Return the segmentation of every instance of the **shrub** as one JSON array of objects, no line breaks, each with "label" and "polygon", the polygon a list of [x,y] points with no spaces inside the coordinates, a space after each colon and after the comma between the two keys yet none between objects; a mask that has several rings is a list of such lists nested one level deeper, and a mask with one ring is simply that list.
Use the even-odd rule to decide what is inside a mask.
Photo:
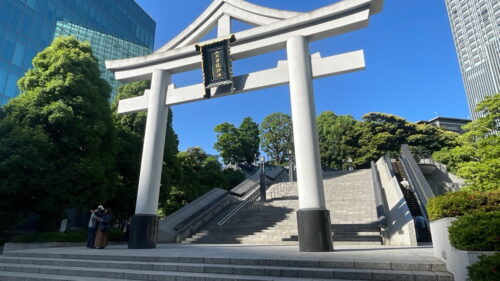
[{"label": "shrub", "polygon": [[493,212],[477,212],[472,214],[468,214],[458,218],[457,220],[453,222],[449,228],[449,233],[450,243],[456,248],[461,250],[478,251],[500,251],[500,211],[495,211]]},{"label": "shrub", "polygon": [[124,241],[124,234],[122,230],[120,229],[111,229],[108,237],[109,239],[109,241],[115,241],[120,242]]},{"label": "shrub", "polygon": [[459,191],[444,194],[430,199],[426,205],[428,216],[431,221],[447,217],[455,217],[460,216],[477,211],[483,211],[487,212],[500,210],[500,191],[485,192],[471,191]]},{"label": "shrub", "polygon": [[469,266],[468,267],[468,274],[472,281],[485,281],[500,280],[500,253],[496,253],[490,256],[483,255],[479,256],[479,260],[475,263]]}]

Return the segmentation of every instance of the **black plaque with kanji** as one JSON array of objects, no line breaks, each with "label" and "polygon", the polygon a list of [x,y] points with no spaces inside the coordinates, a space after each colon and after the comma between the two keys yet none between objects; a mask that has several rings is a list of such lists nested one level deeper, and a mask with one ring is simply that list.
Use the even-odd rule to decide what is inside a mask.
[{"label": "black plaque with kanji", "polygon": [[196,46],[197,50],[202,54],[202,64],[204,84],[206,92],[205,97],[210,98],[210,88],[226,85],[232,85],[232,69],[230,55],[229,43],[234,42],[234,36],[231,36],[230,38],[201,45]]}]

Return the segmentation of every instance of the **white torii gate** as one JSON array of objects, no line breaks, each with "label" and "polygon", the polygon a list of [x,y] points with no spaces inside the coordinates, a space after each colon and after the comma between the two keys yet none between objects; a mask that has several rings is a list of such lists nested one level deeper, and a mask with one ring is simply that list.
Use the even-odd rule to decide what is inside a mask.
[{"label": "white torii gate", "polygon": [[307,13],[278,10],[259,6],[240,0],[214,0],[204,12],[188,27],[169,42],[152,54],[144,56],[110,61],[106,61],[106,68],[114,72],[117,80],[124,82],[151,80],[151,87],[142,96],[121,100],[118,109],[118,113],[129,113],[148,110],[135,215],[132,219],[129,248],[156,248],[157,213],[168,110],[169,106],[198,101],[205,99],[205,84],[200,84],[179,88],[170,83],[173,74],[201,68],[201,57],[194,45],[216,25],[219,39],[231,35],[231,18],[256,26],[251,29],[235,33],[236,42],[231,45],[231,59],[236,60],[286,48],[288,61],[279,61],[277,67],[233,77],[233,87],[218,87],[211,90],[210,97],[215,98],[289,83],[299,198],[298,225],[300,251],[333,251],[330,217],[325,204],[316,123],[316,118],[312,79],[365,69],[363,50],[323,58],[318,54],[309,55],[308,42],[318,40],[368,26],[369,17],[382,9],[383,0],[344,0]]}]

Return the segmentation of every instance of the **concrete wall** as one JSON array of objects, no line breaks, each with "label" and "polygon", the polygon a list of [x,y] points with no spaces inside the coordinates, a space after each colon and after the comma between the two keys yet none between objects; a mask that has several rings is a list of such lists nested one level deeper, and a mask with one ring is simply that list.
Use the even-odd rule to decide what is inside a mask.
[{"label": "concrete wall", "polygon": [[385,201],[387,213],[388,237],[387,245],[408,246],[417,246],[416,232],[413,219],[394,173],[391,173],[391,168],[384,158],[380,158],[376,163],[377,169],[379,173]]},{"label": "concrete wall", "polygon": [[462,179],[450,173],[446,170],[442,169],[432,164],[424,163],[419,163],[418,165],[426,179],[432,190],[436,195],[440,195],[446,192],[456,191],[455,188],[463,185],[465,181]]},{"label": "concrete wall", "polygon": [[456,249],[450,244],[449,237],[448,228],[456,218],[445,218],[430,222],[430,226],[433,243],[434,254],[436,258],[440,259],[441,261],[445,262],[447,270],[454,275],[454,281],[468,281],[467,266],[474,263],[478,260],[478,256],[482,254],[491,255],[495,253],[494,251],[464,251]]}]

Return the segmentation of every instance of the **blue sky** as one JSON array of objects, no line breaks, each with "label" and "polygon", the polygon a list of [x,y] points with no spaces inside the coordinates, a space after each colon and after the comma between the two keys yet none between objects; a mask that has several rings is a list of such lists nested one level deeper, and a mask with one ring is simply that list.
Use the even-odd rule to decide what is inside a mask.
[{"label": "blue sky", "polygon": [[[365,114],[371,112],[382,112],[398,115],[410,121],[429,120],[437,115],[447,117],[470,118],[444,0],[422,0],[418,1],[386,0],[383,11],[371,18],[368,28],[310,43],[310,51],[327,56],[361,49],[365,51],[366,70],[358,72],[314,80],[314,86],[317,114],[329,110],[340,115],[350,115],[359,120]],[[225,121],[239,126],[244,117],[249,116],[259,123],[269,114],[276,112],[290,113],[289,86],[281,86],[238,95],[176,106],[172,108],[174,115],[174,129],[179,137],[179,151],[192,146],[200,146],[208,153],[217,154],[213,147],[217,137],[212,128]],[[190,0],[176,1],[154,0],[135,0],[156,22],[155,49],[161,47],[185,28],[210,4],[211,0]],[[234,75],[275,67],[277,61],[286,59],[286,52],[282,50],[257,57],[233,62]],[[300,11],[310,11],[337,2],[336,0],[247,0],[252,3],[273,8]],[[173,80],[178,87],[202,82],[200,70],[174,75]],[[244,24],[235,24],[236,31],[247,28]]]}]

